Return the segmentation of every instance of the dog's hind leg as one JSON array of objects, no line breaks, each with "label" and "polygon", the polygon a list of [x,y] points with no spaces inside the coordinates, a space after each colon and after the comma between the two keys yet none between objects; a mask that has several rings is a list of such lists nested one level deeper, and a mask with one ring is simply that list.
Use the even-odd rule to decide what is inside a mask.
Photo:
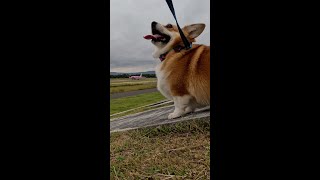
[{"label": "dog's hind leg", "polygon": [[192,105],[192,96],[188,95],[183,95],[185,96],[173,96],[173,99],[175,108],[174,112],[169,114],[168,119],[178,118],[179,117],[183,115],[194,111],[195,109]]},{"label": "dog's hind leg", "polygon": [[185,111],[186,115],[187,113],[191,113],[195,111],[196,108],[192,105],[188,105],[190,106],[186,107]]}]

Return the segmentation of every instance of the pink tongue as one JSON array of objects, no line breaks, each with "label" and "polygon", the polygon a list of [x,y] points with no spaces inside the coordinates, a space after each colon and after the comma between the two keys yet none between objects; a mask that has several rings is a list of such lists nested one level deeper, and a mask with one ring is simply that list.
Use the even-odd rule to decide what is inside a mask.
[{"label": "pink tongue", "polygon": [[157,34],[153,35],[147,35],[143,37],[148,40],[151,39],[155,39],[163,37],[163,36]]}]

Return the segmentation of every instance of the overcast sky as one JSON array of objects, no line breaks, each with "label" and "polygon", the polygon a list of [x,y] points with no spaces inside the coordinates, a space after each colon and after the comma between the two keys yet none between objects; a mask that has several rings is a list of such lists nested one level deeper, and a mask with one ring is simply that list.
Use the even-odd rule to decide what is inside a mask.
[{"label": "overcast sky", "polygon": [[[170,23],[175,24],[174,18],[165,0],[111,0],[110,3],[110,56],[110,71],[115,72],[130,72],[153,71],[156,65],[159,60],[152,57],[152,54],[154,47],[149,40],[145,40],[143,36],[151,33],[151,22],[154,21],[164,24]],[[197,43],[210,45],[210,4],[210,0],[172,0],[177,18],[180,26],[182,27],[188,24],[199,23],[205,23],[206,27],[204,31],[197,39]]]}]

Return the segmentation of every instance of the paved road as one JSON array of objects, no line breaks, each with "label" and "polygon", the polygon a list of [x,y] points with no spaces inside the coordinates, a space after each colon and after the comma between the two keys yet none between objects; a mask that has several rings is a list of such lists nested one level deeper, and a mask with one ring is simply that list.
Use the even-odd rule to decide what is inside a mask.
[{"label": "paved road", "polygon": [[154,89],[148,89],[133,91],[118,93],[114,93],[110,95],[110,99],[122,98],[123,97],[131,96],[147,93],[156,92],[158,91],[157,88],[152,88]]}]

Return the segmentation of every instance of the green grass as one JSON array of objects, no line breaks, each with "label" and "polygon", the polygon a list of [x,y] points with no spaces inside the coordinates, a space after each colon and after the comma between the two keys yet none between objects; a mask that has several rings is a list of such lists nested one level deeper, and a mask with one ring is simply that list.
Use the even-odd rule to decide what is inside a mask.
[{"label": "green grass", "polygon": [[156,127],[145,128],[122,132],[111,133],[110,140],[110,178],[113,179],[194,179],[210,179],[210,118],[203,118],[203,119],[180,122],[181,123],[163,125]]},{"label": "green grass", "polygon": [[165,99],[166,98],[159,93],[160,92],[154,92],[152,93],[148,93],[142,94],[135,96],[123,97],[125,98],[111,99],[110,102],[110,114],[112,114],[124,111],[142,106],[158,102]]}]

